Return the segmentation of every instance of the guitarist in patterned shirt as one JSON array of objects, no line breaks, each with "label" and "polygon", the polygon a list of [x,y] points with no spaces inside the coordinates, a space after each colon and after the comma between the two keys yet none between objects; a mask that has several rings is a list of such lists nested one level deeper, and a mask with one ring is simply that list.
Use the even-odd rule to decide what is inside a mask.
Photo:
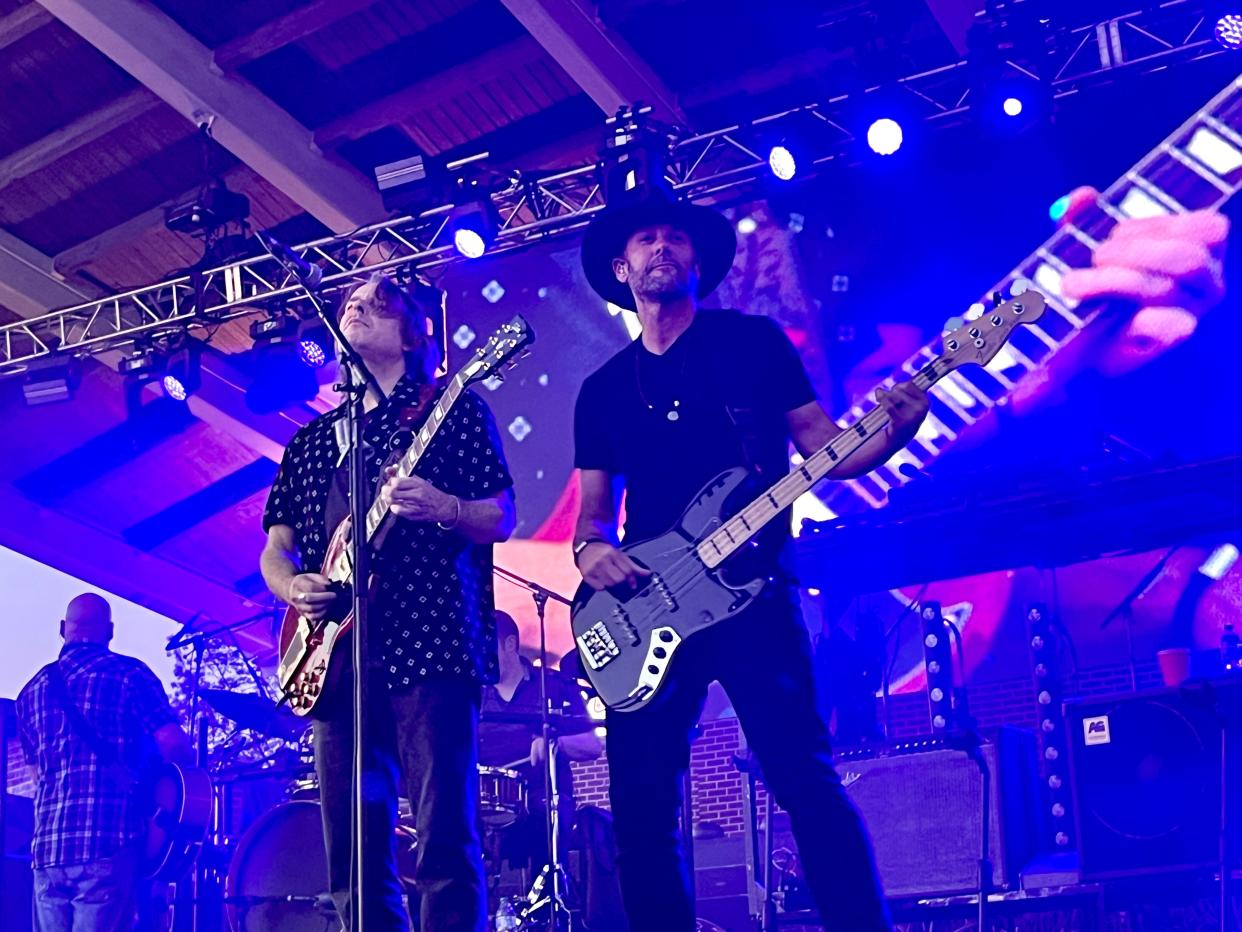
[{"label": "guitarist in patterned shirt", "polygon": [[[404,450],[430,411],[439,356],[427,324],[441,302],[441,292],[421,282],[408,289],[378,275],[351,293],[341,311],[341,328],[388,397],[382,402],[367,393],[364,439],[369,484],[381,488],[380,499],[398,519],[374,557],[369,621],[372,679],[369,695],[364,825],[368,886],[362,898],[371,932],[408,929],[408,919],[392,846],[399,794],[412,800],[419,839],[414,881],[421,898],[422,932],[482,929],[485,915],[485,892],[478,824],[477,730],[482,685],[497,680],[497,654],[492,585],[492,545],[508,538],[515,526],[512,485],[493,418],[483,400],[468,390],[455,401],[411,477],[381,480],[388,455]],[[325,617],[338,598],[321,569],[332,532],[348,514],[346,470],[336,428],[344,413],[340,407],[300,429],[287,448],[263,518],[268,540],[260,564],[270,590],[314,623]],[[335,695],[324,696],[313,727],[332,895],[346,929],[350,924],[352,688],[345,682]]]}]

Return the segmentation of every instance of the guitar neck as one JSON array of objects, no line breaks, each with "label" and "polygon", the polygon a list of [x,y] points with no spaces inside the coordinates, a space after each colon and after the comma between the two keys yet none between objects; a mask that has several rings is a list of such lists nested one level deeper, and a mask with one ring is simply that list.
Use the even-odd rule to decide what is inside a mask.
[{"label": "guitar neck", "polygon": [[[397,465],[398,477],[407,478],[412,474],[423,454],[434,438],[453,406],[466,388],[466,382],[460,372],[449,381],[414,437],[410,445]],[[389,515],[388,511],[377,498],[369,508],[366,518],[367,540],[372,541],[380,531]]]},{"label": "guitar neck", "polygon": [[[1237,79],[1189,119],[1069,223],[1063,225],[989,292],[1017,296],[1031,286],[1044,296],[1046,307],[1038,321],[1020,327],[987,365],[940,370],[937,338],[902,364],[900,372],[928,394],[931,411],[913,441],[868,475],[831,484],[821,497],[831,517],[884,506],[889,490],[909,481],[900,468],[909,463],[915,475],[945,451],[965,431],[1008,398],[1018,384],[1065,347],[1098,315],[1100,308],[1082,305],[1062,293],[1061,280],[1069,269],[1090,267],[1094,252],[1118,222],[1131,217],[1151,217],[1220,206],[1242,188],[1242,78]],[[699,558],[713,568],[752,539],[756,533],[890,422],[886,414],[870,400],[851,408],[843,432],[696,546]],[[889,388],[903,379],[896,373],[879,386]]]},{"label": "guitar neck", "polygon": [[[766,525],[781,514],[820,480],[858,451],[872,436],[885,430],[891,422],[885,411],[877,406],[840,433],[822,448],[809,456],[793,470],[699,543],[696,549],[701,560],[709,567],[716,566],[746,544]],[[922,390],[927,391],[952,372],[941,358],[935,357],[914,374],[911,381]]]},{"label": "guitar neck", "polygon": [[[885,464],[866,475],[834,484],[819,493],[831,517],[884,506],[889,490],[910,480],[900,467],[909,463],[915,476],[995,406],[1004,402],[1019,384],[1071,342],[1099,314],[1099,306],[1081,305],[1062,293],[1061,282],[1067,270],[1089,267],[1095,250],[1121,219],[1174,214],[1221,206],[1242,187],[1242,78],[1235,80],[1113,184],[1069,224],[1065,224],[988,293],[1018,294],[1029,285],[1044,295],[1048,306],[1040,322],[1020,328],[987,367],[970,367],[952,372],[928,392],[932,409],[915,439]],[[913,374],[938,353],[934,340],[905,362],[881,387],[887,388]],[[870,392],[867,400],[848,411],[847,422],[863,419],[874,406]]]}]

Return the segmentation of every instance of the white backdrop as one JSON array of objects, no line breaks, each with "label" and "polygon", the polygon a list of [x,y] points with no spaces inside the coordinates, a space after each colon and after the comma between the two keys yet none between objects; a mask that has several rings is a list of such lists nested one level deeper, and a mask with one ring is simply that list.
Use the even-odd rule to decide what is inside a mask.
[{"label": "white backdrop", "polygon": [[136,657],[147,663],[167,688],[172,678],[172,658],[163,651],[166,640],[180,628],[170,619],[132,602],[120,598],[6,548],[0,547],[0,603],[3,613],[0,619],[0,697],[14,698],[28,679],[43,665],[56,657],[62,644],[58,625],[70,600],[83,592],[95,592],[108,599],[112,607],[115,634],[112,650]]}]

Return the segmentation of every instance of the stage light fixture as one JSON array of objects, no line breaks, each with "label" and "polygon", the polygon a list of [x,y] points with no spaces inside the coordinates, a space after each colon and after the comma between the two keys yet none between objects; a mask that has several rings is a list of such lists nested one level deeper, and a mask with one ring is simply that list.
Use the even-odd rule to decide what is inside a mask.
[{"label": "stage light fixture", "polygon": [[447,168],[443,165],[420,155],[377,166],[373,170],[385,209],[391,212],[401,211],[416,214],[442,201],[449,184]]},{"label": "stage light fixture", "polygon": [[1215,40],[1223,47],[1232,50],[1242,49],[1242,11],[1225,13],[1217,19],[1214,29]]},{"label": "stage light fixture", "polygon": [[1013,117],[1017,117],[1023,112],[1024,106],[1020,98],[1013,96],[1007,96],[1002,103],[1002,109],[1006,116]]},{"label": "stage light fixture", "polygon": [[32,406],[71,400],[81,379],[80,362],[74,357],[55,354],[33,359],[29,364],[23,377],[22,386],[23,394],[26,404]]},{"label": "stage light fixture", "polygon": [[904,134],[901,124],[889,117],[882,117],[871,121],[867,131],[867,142],[872,151],[881,156],[887,156],[895,154],[902,146],[904,139]]},{"label": "stage light fixture", "polygon": [[249,327],[249,333],[256,347],[275,345],[290,342],[296,338],[299,332],[301,323],[297,317],[283,310],[270,311],[264,319],[252,322]]},{"label": "stage light fixture", "polygon": [[793,151],[786,143],[773,145],[769,151],[768,162],[771,172],[779,181],[791,181],[796,176],[798,169],[797,161]]},{"label": "stage light fixture", "polygon": [[494,211],[489,201],[486,206],[481,202],[472,202],[454,207],[447,224],[451,230],[454,247],[460,255],[468,259],[481,258],[495,241],[497,224],[493,215]]},{"label": "stage light fixture", "polygon": [[129,385],[138,386],[161,379],[167,364],[167,353],[151,342],[136,343],[132,353],[118,362],[118,371]]},{"label": "stage light fixture", "polygon": [[186,338],[183,344],[168,356],[162,380],[162,384],[166,395],[174,400],[184,402],[201,386],[201,342],[191,338]]}]

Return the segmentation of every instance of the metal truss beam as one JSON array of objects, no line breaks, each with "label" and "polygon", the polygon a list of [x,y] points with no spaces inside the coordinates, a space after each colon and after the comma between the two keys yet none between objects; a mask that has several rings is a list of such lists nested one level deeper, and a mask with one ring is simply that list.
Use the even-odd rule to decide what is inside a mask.
[{"label": "metal truss beam", "polygon": [[[191,324],[210,324],[258,312],[278,302],[298,303],[298,287],[275,261],[264,256],[215,268],[195,279],[181,277],[0,327],[0,376],[21,370],[27,362],[61,347],[61,351],[89,354],[125,345],[140,336],[180,330]],[[675,189],[689,199],[704,201],[741,196],[768,172],[759,136],[769,130],[812,127],[814,150],[804,164],[821,167],[854,152],[857,143],[849,122],[851,98],[845,95],[715,131],[680,139],[672,144],[669,175]],[[1159,69],[1221,53],[1199,3],[1171,2],[1161,6],[1072,31],[1060,53],[1049,81],[1056,96],[1078,93],[1115,76],[1119,69]],[[432,268],[460,260],[450,242],[447,205],[415,216],[395,219],[297,247],[301,257],[324,266],[324,287],[340,290],[380,270]],[[542,176],[519,177],[492,197],[503,223],[492,253],[512,250],[582,228],[603,205],[598,162]],[[963,61],[904,78],[896,84],[929,124],[947,127],[970,119],[970,74]],[[1021,62],[1008,66],[1025,74]]]}]

